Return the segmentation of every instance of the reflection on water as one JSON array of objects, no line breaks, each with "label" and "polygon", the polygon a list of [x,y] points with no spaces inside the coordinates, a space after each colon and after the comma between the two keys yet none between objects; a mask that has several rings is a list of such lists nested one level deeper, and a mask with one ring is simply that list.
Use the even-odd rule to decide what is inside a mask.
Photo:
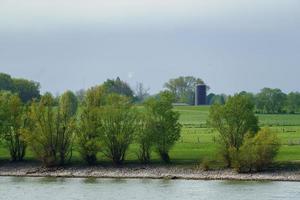
[{"label": "reflection on water", "polygon": [[101,199],[118,200],[122,199],[165,200],[169,199],[192,200],[212,199],[213,200],[264,200],[283,199],[300,200],[300,183],[296,182],[269,182],[265,181],[259,182],[221,181],[206,181],[184,180],[161,180],[139,179],[107,179],[85,178],[33,178],[11,177],[0,177],[0,199],[11,200],[38,200],[42,199],[61,200],[94,200]]}]

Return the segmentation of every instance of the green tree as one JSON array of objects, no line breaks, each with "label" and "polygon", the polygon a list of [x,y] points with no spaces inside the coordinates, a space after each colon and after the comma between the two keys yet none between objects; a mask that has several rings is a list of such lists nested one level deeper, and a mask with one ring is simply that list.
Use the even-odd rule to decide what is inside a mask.
[{"label": "green tree", "polygon": [[186,103],[192,105],[194,105],[195,93],[195,89],[196,85],[200,84],[204,84],[204,82],[202,79],[193,77],[191,76],[184,76],[186,77],[181,76],[179,77],[174,79],[170,79],[167,83],[164,84],[164,87],[174,95],[175,97],[174,101],[177,102]]},{"label": "green tree", "polygon": [[159,154],[162,159],[166,162],[170,162],[169,152],[171,148],[175,143],[180,138],[181,126],[179,122],[179,113],[174,111],[173,110],[172,101],[173,103],[174,98],[173,94],[169,92],[165,91],[166,92],[161,92],[158,99],[151,98],[145,102],[145,106],[147,113],[151,117],[153,121],[151,126],[151,130],[154,134],[154,146],[156,150]]},{"label": "green tree", "polygon": [[149,88],[145,88],[143,84],[141,83],[137,83],[135,93],[135,98],[136,102],[141,103],[148,97],[150,96],[149,92]]},{"label": "green tree", "polygon": [[139,119],[138,128],[136,136],[136,141],[139,146],[139,149],[137,154],[138,156],[138,158],[142,164],[147,164],[150,162],[151,156],[151,150],[154,143],[155,133],[153,130],[154,122],[152,118],[151,119],[151,114],[145,113],[146,114],[141,114],[139,115]]},{"label": "green tree", "polygon": [[65,116],[63,117],[69,118],[75,116],[77,111],[78,105],[78,101],[76,96],[73,92],[69,91],[67,91],[61,96],[59,104],[62,111]]},{"label": "green tree", "polygon": [[36,82],[27,80],[25,79],[13,79],[13,91],[19,95],[21,99],[24,103],[31,101],[31,100],[40,98],[40,84]]},{"label": "green tree", "polygon": [[300,111],[300,93],[298,92],[292,92],[288,94],[287,99],[287,106],[286,104],[288,112],[292,113],[296,113]]},{"label": "green tree", "polygon": [[243,143],[244,137],[246,133],[255,134],[259,130],[258,123],[258,119],[254,113],[254,106],[252,102],[247,97],[240,95],[236,95],[229,98],[224,106],[217,104],[211,106],[209,114],[208,125],[216,129],[219,133],[219,141],[221,145],[222,149],[222,155],[226,164],[230,167],[232,163],[230,152],[235,149],[237,152]]},{"label": "green tree", "polygon": [[0,91],[3,90],[8,91],[12,91],[13,89],[13,81],[10,75],[4,73],[0,73]]},{"label": "green tree", "polygon": [[82,157],[89,165],[95,164],[97,160],[97,154],[101,149],[101,144],[100,140],[101,132],[101,118],[100,107],[105,105],[105,98],[106,94],[104,88],[101,86],[93,87],[86,91],[79,123],[78,134],[78,138],[79,150]]},{"label": "green tree", "polygon": [[138,124],[137,111],[133,108],[129,98],[120,95],[114,94],[108,95],[106,105],[102,108],[101,113],[101,124],[102,136],[101,138],[103,142],[104,148],[103,152],[108,158],[112,160],[114,164],[118,165],[123,163],[125,159],[126,153],[130,144],[133,142],[134,136],[138,128]]},{"label": "green tree", "polygon": [[114,80],[115,79],[109,79],[103,83],[103,86],[105,90],[109,93],[115,93],[117,94],[126,96],[132,98],[134,97],[134,93],[133,91],[127,83],[123,81],[118,77]]},{"label": "green tree", "polygon": [[[49,166],[64,165],[71,158],[72,154],[72,146],[74,135],[76,128],[75,117],[71,117],[67,111],[70,109],[66,108],[62,108],[60,104],[57,108],[54,105],[54,99],[51,94],[47,93],[41,98],[40,102],[32,102],[30,110],[30,117],[31,125],[29,129],[24,133],[24,138],[38,158],[42,161],[45,166]],[[71,103],[67,104],[71,106]]]},{"label": "green tree", "polygon": [[9,150],[11,158],[11,161],[22,161],[25,155],[26,149],[26,145],[24,141],[21,136],[22,131],[26,126],[28,121],[25,114],[25,107],[23,107],[22,103],[19,97],[8,92],[0,92],[0,129],[1,137],[4,141]]},{"label": "green tree", "polygon": [[261,92],[256,95],[256,106],[259,111],[265,113],[269,113],[271,114],[284,112],[283,111],[286,101],[286,94],[285,94],[279,89],[278,89],[265,88],[261,90]]}]

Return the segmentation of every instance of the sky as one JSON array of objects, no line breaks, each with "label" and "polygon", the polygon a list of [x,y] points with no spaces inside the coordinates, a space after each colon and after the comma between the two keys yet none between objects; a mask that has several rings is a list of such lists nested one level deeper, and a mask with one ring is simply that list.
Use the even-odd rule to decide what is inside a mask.
[{"label": "sky", "polygon": [[211,92],[231,94],[244,90],[257,93],[263,87],[279,88],[286,92],[293,91],[300,91],[299,79],[300,75],[300,0],[170,0],[36,0],[0,0],[0,72],[8,73],[15,77],[21,77],[41,82],[42,92],[49,91],[55,93],[60,93],[69,89],[74,91],[87,88],[103,82],[108,78],[114,78],[118,77],[128,82],[134,89],[137,82],[141,82],[150,89],[150,93],[155,93],[163,89],[163,84],[172,77],[189,75],[201,78],[210,86]]}]

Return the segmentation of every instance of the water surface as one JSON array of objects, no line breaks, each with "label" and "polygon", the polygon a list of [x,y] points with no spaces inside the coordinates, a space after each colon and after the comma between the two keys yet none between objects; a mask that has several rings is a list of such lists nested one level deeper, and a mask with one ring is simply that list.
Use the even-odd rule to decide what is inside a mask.
[{"label": "water surface", "polygon": [[281,200],[287,199],[292,200],[300,200],[300,183],[296,182],[252,182],[230,181],[206,181],[184,180],[161,180],[139,179],[86,179],[76,178],[72,179],[64,178],[31,178],[9,177],[0,177],[0,200],[43,200],[47,199],[56,200],[105,200],[103,199],[114,200],[126,199],[131,200],[137,199],[146,200],[164,200],[168,199],[193,200],[244,200],[272,200],[276,199]]}]

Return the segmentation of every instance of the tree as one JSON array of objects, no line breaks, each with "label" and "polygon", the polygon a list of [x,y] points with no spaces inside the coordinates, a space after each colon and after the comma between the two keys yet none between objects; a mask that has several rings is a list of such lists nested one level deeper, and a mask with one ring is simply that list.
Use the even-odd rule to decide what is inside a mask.
[{"label": "tree", "polygon": [[246,133],[255,134],[259,130],[258,123],[258,119],[254,113],[254,106],[252,102],[247,97],[240,95],[236,95],[229,98],[224,106],[217,104],[213,105],[210,109],[209,115],[208,124],[219,132],[219,141],[221,145],[222,149],[222,155],[228,166],[230,167],[231,165],[230,151],[234,149],[234,150],[239,151],[239,149],[243,143],[244,137]]},{"label": "tree", "polygon": [[256,95],[256,106],[257,108],[260,112],[273,114],[282,112],[285,105],[286,99],[286,94],[285,94],[279,89],[277,89],[265,88],[261,90],[261,92]]},{"label": "tree", "polygon": [[62,95],[59,102],[59,108],[58,106],[59,112],[58,117],[60,121],[59,122],[58,142],[58,147],[60,159],[59,163],[60,165],[64,165],[72,156],[73,145],[74,141],[74,136],[76,128],[76,116],[78,104],[77,99],[74,93],[70,91],[68,91],[63,94]]},{"label": "tree", "polygon": [[86,92],[83,104],[82,112],[81,112],[78,131],[78,137],[79,151],[83,159],[90,165],[96,164],[97,158],[97,153],[101,150],[101,146],[100,137],[102,132],[101,127],[101,118],[100,107],[105,105],[105,98],[106,94],[104,88],[101,86],[97,86],[91,88]]},{"label": "tree", "polygon": [[25,79],[13,79],[13,87],[14,87],[13,91],[18,94],[23,102],[25,103],[34,99],[36,99],[40,98],[40,84],[36,82],[27,80]]},{"label": "tree", "polygon": [[129,83],[127,83],[123,81],[118,77],[114,80],[115,79],[109,79],[103,83],[103,86],[105,90],[109,93],[115,93],[117,94],[126,96],[132,98],[134,97],[134,93],[128,84]]},{"label": "tree", "polygon": [[287,106],[286,104],[288,112],[293,113],[299,112],[300,110],[300,93],[298,92],[292,92],[288,94],[287,99]]},{"label": "tree", "polygon": [[227,98],[225,94],[219,94],[221,95],[211,93],[211,94],[208,95],[207,99],[207,103],[208,105],[219,104],[224,105],[226,101],[226,97]]},{"label": "tree", "polygon": [[0,73],[0,91],[3,90],[8,91],[12,91],[13,89],[13,81],[10,75],[4,73]]},{"label": "tree", "polygon": [[21,136],[22,131],[26,127],[27,123],[27,119],[25,111],[25,107],[23,107],[22,103],[19,97],[8,92],[0,92],[0,129],[1,137],[5,142],[9,150],[11,158],[11,161],[22,161],[25,155],[26,151],[26,145],[24,141]]},{"label": "tree", "polygon": [[141,83],[137,83],[135,93],[135,97],[137,102],[142,103],[146,98],[150,96],[149,92],[149,88],[145,88],[143,84]]},{"label": "tree", "polygon": [[161,92],[158,99],[151,98],[145,102],[145,106],[147,114],[151,117],[153,121],[149,129],[154,133],[154,146],[156,150],[159,154],[162,159],[166,162],[170,162],[169,152],[171,148],[175,143],[180,138],[181,126],[179,122],[179,113],[174,111],[173,110],[172,101],[173,103],[174,98],[173,94],[169,92],[165,91],[166,92]]},{"label": "tree", "polygon": [[153,131],[154,122],[151,116],[151,114],[146,113],[144,114],[140,114],[139,117],[139,124],[136,136],[136,141],[139,146],[139,150],[137,154],[138,156],[138,158],[142,164],[147,164],[150,162],[151,156],[151,151],[154,141],[155,136],[153,135],[155,134]]},{"label": "tree", "polygon": [[133,109],[129,98],[120,95],[114,94],[108,95],[106,105],[102,108],[101,113],[101,120],[102,140],[104,145],[104,149],[103,151],[106,156],[113,161],[114,164],[118,165],[123,163],[129,146],[132,142],[135,134],[137,130],[138,125],[137,110]]},{"label": "tree", "polygon": [[164,87],[169,91],[175,96],[175,99],[173,99],[177,102],[186,103],[192,105],[194,105],[195,93],[195,89],[196,85],[200,84],[204,84],[204,82],[202,79],[193,77],[191,76],[184,76],[186,77],[181,76],[179,77],[174,79],[170,79],[167,83],[164,84]]},{"label": "tree", "polygon": [[72,144],[76,128],[75,117],[70,116],[67,111],[70,110],[66,105],[71,105],[71,103],[66,103],[62,108],[60,104],[59,107],[54,107],[54,99],[51,94],[47,93],[41,98],[40,102],[32,102],[30,110],[30,115],[31,126],[24,134],[24,138],[38,158],[42,161],[44,165],[49,167],[59,165],[64,165],[66,161],[70,160],[72,151]]}]

